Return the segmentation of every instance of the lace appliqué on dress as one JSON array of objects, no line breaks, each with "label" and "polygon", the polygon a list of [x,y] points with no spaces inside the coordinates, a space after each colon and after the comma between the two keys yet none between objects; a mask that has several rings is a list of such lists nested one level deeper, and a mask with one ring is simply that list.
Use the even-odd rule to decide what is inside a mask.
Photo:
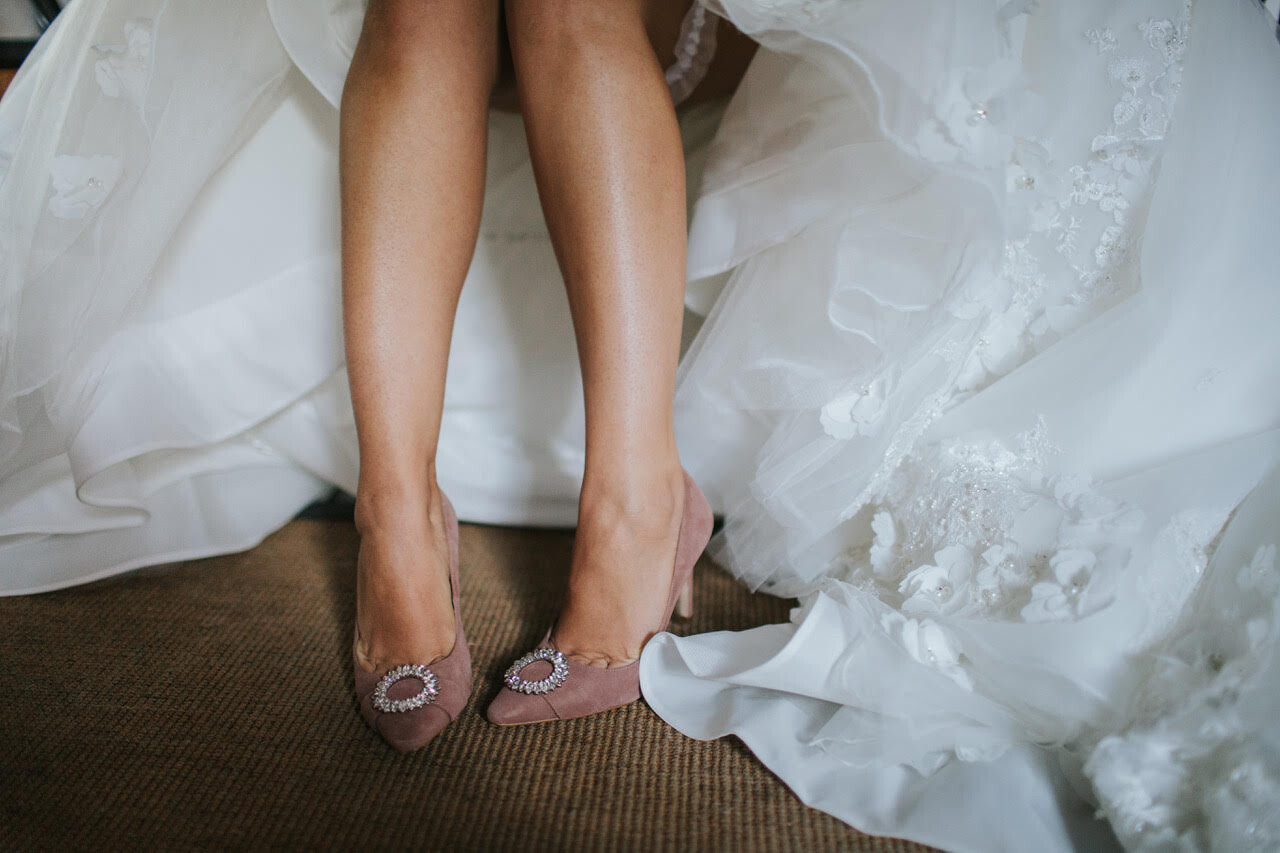
[{"label": "lace appliqu\u00e9 on dress", "polygon": [[[1055,160],[1047,140],[1016,137],[1005,177],[1011,223],[1022,222],[1027,231],[1008,240],[1000,276],[1005,286],[981,289],[974,298],[992,314],[957,383],[960,391],[978,390],[1134,291],[1139,286],[1133,260],[1134,233],[1142,224],[1167,130],[1181,84],[1182,60],[1189,32],[1191,2],[1183,0],[1178,18],[1138,22],[1123,38],[1111,29],[1089,29],[1081,37],[1095,48],[1099,69],[1118,94],[1104,125],[1090,140],[1087,160],[1064,166]],[[1066,266],[1045,266],[1056,254]],[[1121,44],[1130,42],[1132,52],[1120,54]]]},{"label": "lace appliqu\u00e9 on dress", "polygon": [[1106,604],[1110,583],[1092,584],[1096,575],[1119,573],[1130,555],[1122,543],[1136,536],[1142,526],[1142,512],[1097,492],[1085,476],[1047,473],[1049,459],[1057,452],[1042,421],[1018,437],[1015,447],[1007,447],[998,441],[954,441],[921,449],[898,468],[886,492],[875,501],[871,522],[872,541],[869,549],[847,552],[841,577],[907,614],[1033,622],[1077,618]]},{"label": "lace appliqu\u00e9 on dress", "polygon": [[[48,203],[48,211],[52,217],[62,220],[82,220],[94,213],[107,199],[124,174],[124,160],[116,154],[106,152],[87,154],[61,154],[52,159],[50,177],[52,193]],[[153,43],[153,22],[146,18],[134,18],[124,24],[122,43],[96,45],[91,49],[99,57],[93,64],[93,72],[99,87],[106,98],[128,104],[141,118],[152,73]]]},{"label": "lace appliqu\u00e9 on dress", "polygon": [[76,155],[61,155],[54,158],[51,176],[53,195],[48,202],[49,213],[56,218],[66,220],[83,219],[104,202],[121,177],[122,163],[118,157],[107,155],[80,156]]},{"label": "lace appliqu\u00e9 on dress", "polygon": [[1084,767],[1103,803],[1103,811],[1127,849],[1139,850],[1274,850],[1280,847],[1280,781],[1245,735],[1256,723],[1247,723],[1240,705],[1243,688],[1267,666],[1280,638],[1280,574],[1276,567],[1276,546],[1263,546],[1227,582],[1235,589],[1221,597],[1231,605],[1220,608],[1214,600],[1189,608],[1191,620],[1154,659],[1155,666],[1138,697],[1133,723],[1124,732],[1102,738]]},{"label": "lace appliqu\u00e9 on dress", "polygon": [[128,21],[124,26],[124,44],[98,45],[93,50],[102,56],[94,65],[96,78],[103,93],[109,98],[123,98],[141,107],[144,102],[152,71],[153,26],[151,19],[138,18]]},{"label": "lace appliqu\u00e9 on dress", "polygon": [[[954,333],[939,341],[933,354],[956,366],[954,384],[927,397],[915,413],[903,419],[859,505],[881,490],[931,422],[952,405],[993,382],[1135,291],[1139,283],[1132,250],[1135,230],[1141,226],[1167,129],[1180,86],[1182,60],[1189,32],[1191,0],[1177,0],[1177,17],[1135,23],[1121,35],[1108,28],[1093,28],[1080,35],[1098,59],[1094,72],[1116,91],[1116,100],[1097,116],[1098,132],[1071,135],[1089,155],[1083,162],[1059,163],[1048,140],[1014,135],[1009,143],[1005,173],[1006,236],[1000,266],[989,275],[974,274],[946,306],[955,317],[975,319],[976,332],[962,337]],[[1002,65],[954,82],[954,131],[961,143],[971,134],[986,134],[968,141],[980,148],[992,148],[981,139],[1001,135],[1001,124],[976,92],[1011,109],[1021,98],[1009,89],[1017,75]],[[886,373],[863,378],[855,390],[843,392],[820,408],[818,415],[824,433],[841,441],[875,434],[881,427],[879,413],[892,406],[896,377]]]}]

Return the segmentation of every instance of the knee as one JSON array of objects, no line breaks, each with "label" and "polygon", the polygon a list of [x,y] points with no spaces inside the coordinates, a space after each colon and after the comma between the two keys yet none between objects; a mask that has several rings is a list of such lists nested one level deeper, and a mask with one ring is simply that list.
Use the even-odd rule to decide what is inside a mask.
[{"label": "knee", "polygon": [[497,65],[497,0],[487,3],[474,0],[370,0],[362,31],[360,48],[381,66],[384,74],[413,77],[425,72],[436,72],[441,68],[472,68],[495,74]]},{"label": "knee", "polygon": [[507,33],[517,57],[524,57],[524,61],[540,61],[544,58],[570,59],[589,49],[606,45],[610,36],[622,29],[635,28],[643,31],[645,26],[643,4],[627,0],[505,0]]}]

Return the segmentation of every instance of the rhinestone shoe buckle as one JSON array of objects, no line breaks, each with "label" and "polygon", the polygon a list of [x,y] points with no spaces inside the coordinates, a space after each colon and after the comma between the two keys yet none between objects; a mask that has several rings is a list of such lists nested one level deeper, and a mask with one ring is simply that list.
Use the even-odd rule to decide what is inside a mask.
[{"label": "rhinestone shoe buckle", "polygon": [[[563,653],[552,648],[540,648],[525,655],[514,662],[507,670],[504,676],[504,683],[512,690],[528,695],[549,693],[563,684],[569,673],[568,663]],[[549,661],[553,667],[551,674],[544,678],[536,681],[528,681],[521,677],[520,673],[526,666],[540,660]]]},{"label": "rhinestone shoe buckle", "polygon": [[[404,713],[428,705],[438,697],[438,680],[436,675],[423,664],[406,664],[388,671],[379,681],[372,695],[372,706],[379,711],[390,713]],[[415,678],[422,682],[422,691],[408,698],[393,700],[388,698],[387,693],[391,686],[406,678]]]}]

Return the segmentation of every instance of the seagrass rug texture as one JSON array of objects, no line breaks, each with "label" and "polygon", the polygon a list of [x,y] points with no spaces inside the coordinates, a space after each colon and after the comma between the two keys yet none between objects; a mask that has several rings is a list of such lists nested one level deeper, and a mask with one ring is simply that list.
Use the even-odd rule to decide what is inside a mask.
[{"label": "seagrass rug texture", "polygon": [[[82,587],[37,596],[0,599],[0,849],[88,849],[811,850],[924,850],[906,842],[868,837],[801,803],[737,741],[693,742],[668,727],[642,702],[587,719],[517,728],[494,728],[481,715],[507,663],[538,640],[558,606],[571,551],[571,533],[463,525],[461,540],[462,611],[474,660],[475,690],[465,714],[424,750],[402,757],[385,746],[358,718],[349,668],[357,535],[348,521],[295,520],[249,552],[148,569]],[[789,602],[749,593],[704,558],[695,585],[695,619],[676,630],[738,629],[786,619]]]}]

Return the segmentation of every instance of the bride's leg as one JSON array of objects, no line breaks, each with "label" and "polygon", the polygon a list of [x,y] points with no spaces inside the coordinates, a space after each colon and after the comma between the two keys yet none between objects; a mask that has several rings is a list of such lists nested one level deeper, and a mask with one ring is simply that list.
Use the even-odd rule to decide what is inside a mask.
[{"label": "bride's leg", "polygon": [[448,583],[448,556],[434,462],[441,415],[449,343],[459,292],[475,248],[483,194],[488,99],[497,70],[497,0],[371,0],[343,95],[341,114],[343,301],[346,354],[361,457],[355,520],[361,536],[357,575],[357,619],[364,646],[362,664],[371,670],[408,662],[430,663],[452,650],[454,634]]},{"label": "bride's leg", "polygon": [[667,599],[684,495],[683,479],[673,431],[672,401],[681,330],[686,240],[685,185],[682,143],[661,65],[646,33],[660,15],[682,16],[685,3],[642,0],[506,0],[507,18],[519,95],[540,195],[569,296],[581,361],[586,401],[586,464],[568,598],[556,628],[557,646],[584,661],[604,665],[631,661],[660,620]]}]

